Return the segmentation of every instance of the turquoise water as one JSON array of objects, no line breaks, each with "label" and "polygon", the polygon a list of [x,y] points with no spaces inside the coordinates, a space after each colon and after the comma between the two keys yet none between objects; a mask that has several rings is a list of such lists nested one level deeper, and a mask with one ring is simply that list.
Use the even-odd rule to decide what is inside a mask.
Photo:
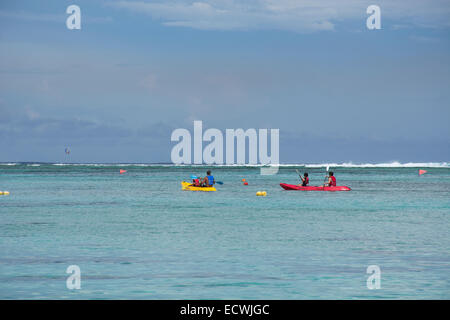
[{"label": "turquoise water", "polygon": [[[216,179],[224,182],[217,192],[209,193],[181,191],[180,182],[193,174],[203,175],[206,168],[179,167],[156,165],[58,165],[44,164],[33,166],[25,164],[0,165],[0,190],[10,190],[10,196],[0,196],[0,299],[314,299],[450,299],[450,168],[426,168],[429,172],[419,178],[416,168],[377,168],[347,167],[333,168],[339,185],[351,186],[351,192],[314,192],[282,191],[279,182],[297,183],[295,168],[309,172],[312,184],[322,184],[325,168],[282,167],[276,176],[261,176],[257,167],[212,167]],[[81,290],[69,290],[66,286],[68,265],[78,265],[81,270]],[[368,265],[378,265],[381,270],[381,289],[369,290],[366,285]],[[255,197],[258,190],[267,190],[267,197]],[[242,186],[241,178],[247,178],[249,186]],[[119,167],[129,171],[120,176]]]}]

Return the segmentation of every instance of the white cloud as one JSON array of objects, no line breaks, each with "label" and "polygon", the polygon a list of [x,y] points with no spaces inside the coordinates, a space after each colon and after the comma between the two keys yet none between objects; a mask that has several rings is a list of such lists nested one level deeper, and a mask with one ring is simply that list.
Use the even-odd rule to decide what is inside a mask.
[{"label": "white cloud", "polygon": [[297,32],[306,32],[328,30],[333,30],[337,24],[347,20],[361,20],[361,26],[365,26],[365,21],[367,17],[366,8],[372,4],[380,5],[382,12],[382,20],[385,18],[397,21],[397,25],[402,24],[412,24],[423,27],[449,27],[450,7],[447,0],[432,0],[428,1],[418,0],[343,0],[339,1],[331,0],[257,0],[241,1],[231,0],[189,1],[183,0],[151,2],[145,1],[127,1],[121,0],[111,4],[112,6],[139,13],[147,14],[156,20],[160,20],[163,25],[170,26],[183,26],[197,29],[214,30],[251,30],[262,29],[285,30]]},{"label": "white cloud", "polygon": [[310,5],[295,7],[291,9],[276,2],[262,1],[254,1],[242,2],[219,0],[221,1],[197,2],[180,1],[168,3],[158,2],[128,1],[116,1],[113,6],[136,12],[148,14],[155,20],[161,20],[162,24],[169,26],[183,26],[198,29],[226,30],[247,29],[279,29],[296,31],[333,30],[333,23],[329,20],[334,14],[333,10],[323,10],[320,5],[316,5],[309,1]]}]

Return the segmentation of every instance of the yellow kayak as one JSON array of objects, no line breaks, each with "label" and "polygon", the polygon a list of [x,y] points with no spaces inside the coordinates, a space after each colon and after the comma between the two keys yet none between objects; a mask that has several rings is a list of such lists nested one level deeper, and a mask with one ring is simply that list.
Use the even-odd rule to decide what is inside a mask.
[{"label": "yellow kayak", "polygon": [[215,187],[196,187],[191,185],[193,184],[184,181],[182,183],[181,181],[182,190],[191,191],[216,191]]}]

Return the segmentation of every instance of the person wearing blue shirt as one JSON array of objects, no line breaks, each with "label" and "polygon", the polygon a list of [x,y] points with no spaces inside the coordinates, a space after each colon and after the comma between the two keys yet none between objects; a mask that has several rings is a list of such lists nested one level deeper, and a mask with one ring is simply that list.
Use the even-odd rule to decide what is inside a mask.
[{"label": "person wearing blue shirt", "polygon": [[208,187],[212,187],[215,183],[214,177],[211,175],[211,171],[209,170],[207,171],[207,175],[206,177],[202,179],[202,182],[203,186]]}]

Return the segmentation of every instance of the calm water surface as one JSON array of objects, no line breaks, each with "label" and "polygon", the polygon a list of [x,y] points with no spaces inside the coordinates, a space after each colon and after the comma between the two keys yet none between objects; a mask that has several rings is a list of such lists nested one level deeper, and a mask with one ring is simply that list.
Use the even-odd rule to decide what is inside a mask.
[{"label": "calm water surface", "polygon": [[[450,168],[427,168],[428,173],[418,178],[417,168],[333,168],[339,185],[351,186],[351,192],[309,192],[283,191],[278,183],[298,183],[294,167],[284,167],[275,176],[261,176],[257,167],[224,167],[212,168],[216,179],[225,182],[213,193],[181,191],[180,182],[189,179],[191,174],[203,175],[206,168],[147,165],[54,165],[0,164],[0,190],[10,190],[11,196],[0,196],[0,299],[372,299],[450,299]],[[81,270],[81,290],[68,290],[66,285],[68,265],[78,265]],[[369,265],[378,265],[381,269],[381,290],[368,290],[366,269]],[[324,168],[298,169],[309,172],[312,184],[323,183]],[[268,197],[255,197],[258,190],[267,190]],[[246,178],[250,186],[242,186],[241,178]],[[120,176],[119,167],[129,171]]]}]

